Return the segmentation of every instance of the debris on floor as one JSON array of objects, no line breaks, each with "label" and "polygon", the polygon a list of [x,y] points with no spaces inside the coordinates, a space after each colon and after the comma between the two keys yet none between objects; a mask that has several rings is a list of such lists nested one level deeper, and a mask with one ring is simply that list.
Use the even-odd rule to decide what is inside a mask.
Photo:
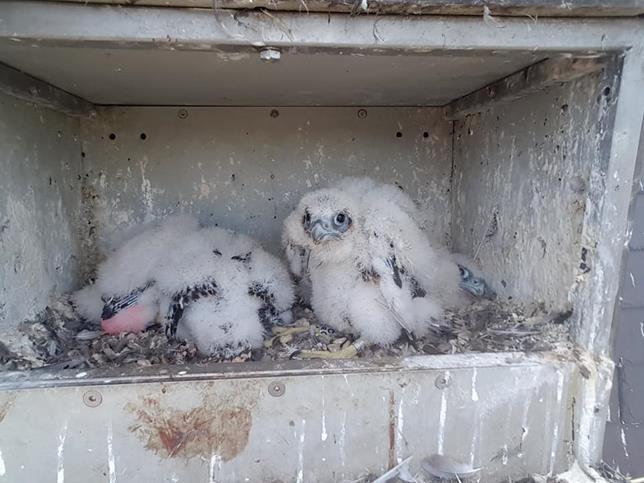
[{"label": "debris on floor", "polygon": [[[402,357],[417,354],[448,354],[468,352],[535,351],[547,351],[568,342],[568,319],[572,313],[549,313],[537,306],[526,306],[509,301],[496,300],[479,302],[456,311],[446,311],[442,320],[436,322],[428,336],[414,339],[404,336],[392,347],[358,346],[350,335],[338,333],[320,324],[311,310],[300,303],[293,308],[293,325],[273,327],[272,333],[267,335],[262,349],[244,352],[228,362],[243,362],[251,360],[309,359],[311,354],[325,351],[343,358],[355,356],[368,358],[389,357]],[[68,300],[61,299],[46,309],[36,320],[22,323],[16,331],[0,345],[0,368],[7,370],[19,370],[40,368],[69,369],[120,366],[126,364],[148,365],[222,362],[218,359],[200,357],[194,344],[168,339],[162,327],[155,325],[141,334],[104,335],[99,328],[83,321],[74,311]]]}]

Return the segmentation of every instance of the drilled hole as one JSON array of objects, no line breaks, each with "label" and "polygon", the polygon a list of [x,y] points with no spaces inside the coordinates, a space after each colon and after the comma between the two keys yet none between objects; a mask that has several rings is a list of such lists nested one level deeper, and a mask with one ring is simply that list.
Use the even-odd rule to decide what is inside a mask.
[{"label": "drilled hole", "polygon": [[146,133],[141,133],[140,135],[140,139],[142,140],[146,140],[147,138],[147,137]]},{"label": "drilled hole", "polygon": [[428,138],[429,136],[429,134],[426,130],[424,133],[423,131],[423,136],[424,138]]},{"label": "drilled hole", "polygon": [[397,133],[396,131],[396,136],[397,138],[401,138],[403,134],[401,133],[403,132],[398,131]]},{"label": "drilled hole", "polygon": [[611,88],[608,86],[606,86],[602,91],[604,96],[609,96],[611,92]]},{"label": "drilled hole", "polygon": [[114,133],[110,133],[109,136],[108,136],[110,140],[115,140],[116,138],[116,134]]}]

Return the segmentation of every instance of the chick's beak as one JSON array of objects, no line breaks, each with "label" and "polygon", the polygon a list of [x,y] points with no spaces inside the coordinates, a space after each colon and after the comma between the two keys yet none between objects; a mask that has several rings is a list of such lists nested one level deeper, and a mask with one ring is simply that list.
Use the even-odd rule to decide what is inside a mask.
[{"label": "chick's beak", "polygon": [[310,235],[316,243],[317,242],[333,239],[339,239],[339,235],[332,229],[331,225],[328,221],[321,219],[317,219],[313,221],[310,230]]}]

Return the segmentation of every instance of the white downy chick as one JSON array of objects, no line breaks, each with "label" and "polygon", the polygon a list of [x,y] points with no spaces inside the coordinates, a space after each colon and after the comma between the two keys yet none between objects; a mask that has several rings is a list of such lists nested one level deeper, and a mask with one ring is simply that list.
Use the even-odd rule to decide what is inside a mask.
[{"label": "white downy chick", "polygon": [[142,331],[158,317],[159,293],[154,280],[153,272],[159,260],[197,230],[198,222],[194,217],[183,215],[173,215],[159,223],[155,223],[138,232],[110,254],[98,267],[96,282],[85,287],[72,295],[72,300],[80,315],[89,321],[99,322],[106,333],[135,332]]},{"label": "white downy chick", "polygon": [[195,342],[201,354],[229,358],[245,350],[260,347],[263,341],[265,327],[274,323],[281,313],[287,314],[293,302],[293,287],[287,270],[278,259],[264,251],[260,244],[249,237],[219,228],[207,228],[201,230],[186,243],[163,260],[156,269],[155,278],[159,288],[167,301],[166,319],[168,334]]},{"label": "white downy chick", "polygon": [[[341,331],[352,332],[360,336],[365,342],[386,345],[393,343],[403,330],[412,335],[422,336],[431,328],[432,320],[440,315],[442,307],[459,303],[460,295],[458,266],[442,253],[442,249],[435,249],[416,221],[414,202],[396,187],[378,184],[370,180],[354,179],[342,180],[338,185],[343,189],[323,189],[305,195],[296,209],[285,221],[283,239],[291,267],[299,268],[301,276],[309,275],[312,287],[311,306],[322,322]],[[305,251],[308,262],[307,266],[299,265],[293,256]]]}]

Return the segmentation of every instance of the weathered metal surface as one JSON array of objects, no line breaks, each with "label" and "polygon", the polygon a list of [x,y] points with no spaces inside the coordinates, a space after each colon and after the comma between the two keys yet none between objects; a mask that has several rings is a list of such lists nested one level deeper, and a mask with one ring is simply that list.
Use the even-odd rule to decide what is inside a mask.
[{"label": "weathered metal surface", "polygon": [[[542,301],[555,309],[564,310],[577,276],[581,274],[582,232],[593,164],[600,161],[596,156],[599,138],[597,122],[602,115],[601,103],[604,80],[598,74],[563,86],[554,87],[508,103],[491,104],[485,111],[455,123],[454,141],[453,238],[456,248],[464,253],[477,254],[484,271],[491,276],[500,292],[527,301]],[[594,264],[588,246],[587,265]]]},{"label": "weathered metal surface", "polygon": [[[395,14],[470,15],[483,15],[485,6],[495,15],[546,17],[623,16],[636,16],[644,13],[644,3],[640,0],[620,0],[616,1],[598,0],[575,0],[563,2],[559,0],[488,0],[484,1],[476,0],[371,0],[365,2],[342,0],[217,0],[216,4],[218,8],[235,9],[249,9],[264,8],[277,11],[324,12]],[[156,6],[213,8],[213,0],[62,0],[67,1],[87,3],[101,3],[123,5],[149,5]]]},{"label": "weathered metal surface", "polygon": [[[603,20],[505,19],[495,22],[474,18],[367,16],[350,18],[343,15],[297,14],[223,11],[216,14],[200,9],[112,8],[107,6],[0,1],[0,60],[84,98],[101,104],[197,105],[439,105],[465,95],[557,52],[589,54],[630,47],[643,41],[638,20]],[[282,49],[281,61],[268,64],[261,61],[259,49],[266,46]],[[83,49],[76,49],[77,42],[83,42]],[[200,75],[185,75],[196,70]]]},{"label": "weathered metal surface", "polygon": [[612,353],[617,365],[613,381],[613,389],[611,397],[610,416],[606,429],[603,458],[608,463],[619,468],[624,473],[639,477],[644,475],[644,461],[641,457],[644,452],[644,403],[644,299],[643,295],[644,275],[644,126],[642,126],[635,177],[633,188],[634,195],[630,210],[631,228],[632,235],[628,246],[629,250],[624,267],[618,307],[616,309]]},{"label": "weathered metal surface", "polygon": [[577,58],[566,57],[548,59],[513,74],[451,103],[446,108],[446,118],[455,120],[470,114],[478,113],[488,108],[492,102],[510,102],[538,91],[560,84],[572,81],[602,69],[606,62],[604,58]]},{"label": "weathered metal surface", "polygon": [[17,98],[73,116],[87,116],[91,114],[93,107],[90,103],[57,88],[40,80],[34,78],[8,66],[0,64],[0,92]]},{"label": "weathered metal surface", "polygon": [[[595,356],[606,353],[626,228],[626,212],[642,117],[642,21],[536,19],[363,16],[134,8],[117,8],[36,2],[0,2],[0,42],[3,52],[54,49],[77,47],[118,51],[214,51],[228,57],[266,46],[281,48],[284,54],[319,55],[419,56],[502,57],[530,61],[555,53],[586,54],[627,51],[622,71],[618,61],[607,68],[603,86],[593,76],[496,106],[457,123],[454,138],[432,110],[418,110],[393,131],[394,110],[383,110],[363,132],[351,123],[373,119],[320,109],[321,124],[301,114],[270,116],[269,109],[258,109],[255,121],[232,109],[214,124],[220,131],[209,135],[205,130],[213,110],[177,110],[172,130],[161,127],[173,109],[108,110],[84,128],[88,160],[82,183],[81,248],[66,236],[74,218],[66,215],[54,230],[83,262],[93,262],[97,244],[107,240],[109,230],[173,209],[197,210],[205,220],[214,212],[229,226],[256,234],[286,212],[292,197],[271,205],[268,198],[309,188],[303,173],[327,177],[366,172],[382,179],[404,178],[422,200],[452,210],[442,188],[450,189],[454,198],[453,239],[468,252],[479,254],[471,230],[480,237],[504,235],[503,251],[482,254],[484,268],[494,277],[509,274],[505,288],[528,298],[562,303],[578,269],[580,289],[572,293],[578,341]],[[3,471],[12,477],[22,470],[30,481],[55,473],[69,480],[90,470],[114,478],[149,468],[168,478],[227,480],[246,473],[271,477],[265,468],[277,467],[276,479],[310,481],[328,475],[328,460],[352,477],[367,466],[377,472],[403,457],[402,450],[422,456],[441,450],[486,467],[487,474],[519,476],[529,471],[555,471],[566,464],[563,447],[570,438],[583,465],[597,460],[610,363],[591,359],[579,385],[577,371],[555,372],[563,363],[481,369],[473,357],[467,367],[446,370],[425,366],[367,372],[360,366],[347,375],[313,372],[314,377],[270,371],[240,380],[211,375],[174,382],[143,384],[150,376],[119,381],[122,385],[89,387],[79,382],[21,381],[21,386],[48,385],[45,389],[12,389],[3,401],[0,441]],[[33,228],[52,210],[38,201],[23,218],[30,224],[20,230],[39,251],[28,259],[35,264],[64,245],[48,231]],[[31,283],[42,307],[46,296],[69,284],[71,271]],[[207,212],[218,194],[242,204],[229,211],[264,208],[261,222],[226,213],[226,201]],[[227,414],[251,429],[235,435],[222,419],[206,419],[200,409]],[[9,176],[19,189],[40,174],[31,168]],[[8,301],[22,316],[25,289],[14,285]],[[47,167],[57,158],[44,133],[28,143],[48,150]],[[526,238],[513,245],[508,222],[525,228]],[[256,456],[269,444],[279,456],[278,465]],[[534,446],[512,459],[523,434]],[[84,431],[101,418],[108,422],[102,434]],[[279,223],[261,236],[275,247]],[[250,143],[239,130],[242,121],[255,127]],[[332,422],[325,415],[326,400],[340,408]],[[6,130],[13,146],[27,126]],[[456,178],[451,187],[444,174],[453,160]],[[351,149],[346,126],[362,140]],[[530,200],[531,217],[520,216],[523,200]],[[522,415],[537,418],[525,435]],[[364,91],[378,86],[373,77],[364,76]],[[279,397],[267,393],[277,382],[285,386]],[[19,121],[35,126],[39,121],[17,112]],[[437,78],[449,85],[449,63]],[[343,435],[343,445],[331,446],[331,435]],[[496,221],[483,218],[499,204]],[[355,425],[349,438],[342,416]],[[198,62],[190,61],[186,73],[194,75]],[[197,162],[186,169],[184,165],[196,152]],[[491,70],[502,76],[508,74],[496,64]],[[553,91],[570,101],[559,105]],[[15,122],[14,110],[1,117]],[[438,377],[448,385],[442,390],[435,383]],[[576,207],[571,220],[562,215]],[[238,176],[251,179],[237,186]],[[288,458],[297,447],[297,459]],[[475,421],[482,425],[477,437]]]},{"label": "weathered metal surface", "polygon": [[586,213],[582,238],[584,244],[593,243],[592,255],[595,261],[592,270],[593,275],[575,294],[575,302],[580,308],[576,322],[576,339],[585,349],[598,354],[606,355],[610,353],[610,339],[615,306],[620,285],[624,258],[630,234],[628,219],[629,207],[632,197],[632,186],[644,117],[644,101],[642,88],[644,84],[644,45],[640,42],[625,54],[622,65],[616,64],[606,70],[608,78],[602,94],[605,100],[602,106],[604,114],[599,121],[598,135],[600,139],[588,192],[592,194]]},{"label": "weathered metal surface", "polygon": [[[327,367],[325,375],[245,375],[241,372],[225,379],[170,381],[129,384],[110,383],[80,386],[0,391],[0,406],[7,409],[0,426],[0,447],[5,479],[12,481],[45,481],[55,473],[62,482],[97,480],[120,481],[338,481],[355,479],[369,471],[377,475],[411,455],[416,469],[421,458],[439,452],[481,467],[486,481],[564,470],[570,462],[570,445],[573,437],[570,410],[579,374],[574,364],[548,357],[501,355],[418,357],[401,360],[373,372],[342,373],[342,368]],[[89,390],[102,394],[102,403],[94,408],[83,403],[83,395]],[[286,386],[282,397],[269,395],[269,388],[276,380]],[[433,384],[437,377],[448,377],[450,383],[441,390]]]},{"label": "weathered metal surface", "polygon": [[227,10],[216,13],[203,9],[138,8],[116,8],[98,5],[56,4],[45,2],[3,1],[0,5],[0,40],[4,43],[35,45],[76,45],[81,41],[85,47],[118,46],[122,48],[138,48],[181,50],[224,50],[232,46],[267,46],[302,49],[336,49],[344,52],[363,49],[392,49],[408,55],[414,52],[443,51],[495,50],[500,56],[509,51],[545,51],[572,52],[590,50],[602,51],[626,48],[642,42],[641,20],[635,19],[558,19],[509,18],[494,22],[486,21],[481,17],[437,17],[357,16],[323,14],[273,13],[269,15],[261,11],[242,12]]},{"label": "weathered metal surface", "polygon": [[51,296],[73,288],[77,279],[78,245],[76,226],[80,211],[80,159],[79,124],[77,120],[0,93],[0,144],[2,151],[0,155],[0,331],[2,340],[6,340],[8,331],[14,330],[20,321],[33,316],[47,304]]},{"label": "weathered metal surface", "polygon": [[295,376],[323,376],[337,373],[348,374],[376,374],[395,371],[410,372],[427,369],[443,370],[447,369],[481,367],[529,366],[546,361],[569,362],[575,360],[572,354],[542,353],[529,354],[521,353],[474,353],[465,355],[460,354],[433,356],[425,356],[402,359],[390,358],[373,359],[319,360],[299,360],[265,361],[249,363],[225,363],[203,364],[188,366],[132,366],[84,370],[80,372],[73,370],[60,370],[52,371],[46,368],[29,371],[15,371],[3,372],[0,378],[0,391],[42,388],[82,387],[106,384],[140,384],[156,382],[182,382],[207,381],[264,377],[273,379],[267,390],[279,384],[279,378]]},{"label": "weathered metal surface", "polygon": [[[196,213],[204,223],[220,225],[247,233],[263,241],[275,254],[280,252],[281,223],[306,191],[329,184],[345,175],[366,175],[398,185],[418,201],[425,210],[428,226],[441,238],[449,232],[451,151],[451,125],[442,119],[440,108],[368,108],[366,117],[360,117],[356,108],[193,108],[182,111],[176,108],[111,108],[100,110],[98,116],[83,123],[83,149],[88,187],[93,195],[86,205],[92,214],[90,220],[99,247],[109,242],[114,234],[138,222],[175,211]],[[90,246],[88,263],[92,264],[93,251]]]}]

